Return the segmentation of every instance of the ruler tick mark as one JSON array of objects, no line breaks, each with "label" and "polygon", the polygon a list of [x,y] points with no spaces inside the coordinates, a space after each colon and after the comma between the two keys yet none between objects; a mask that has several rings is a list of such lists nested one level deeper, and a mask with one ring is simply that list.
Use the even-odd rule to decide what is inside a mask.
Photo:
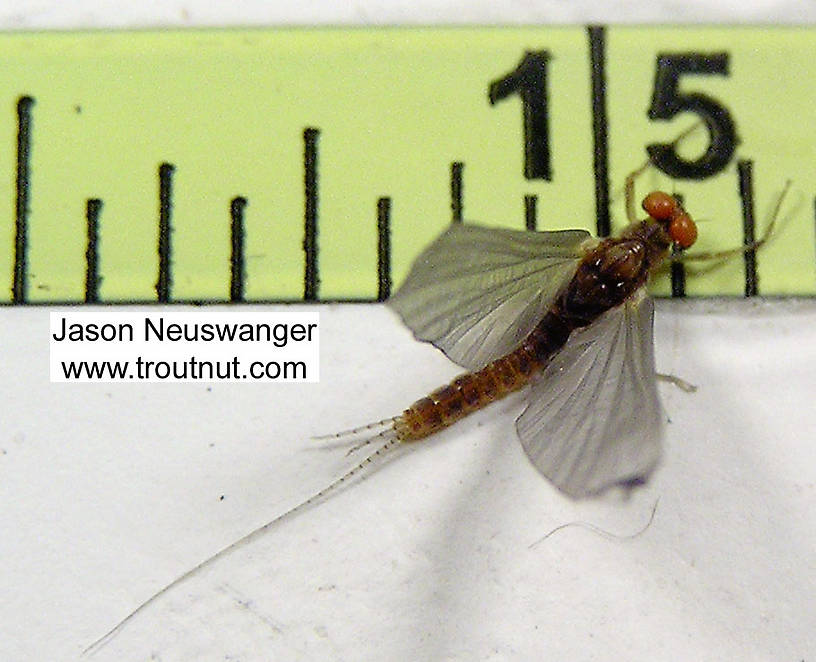
[{"label": "ruler tick mark", "polygon": [[[740,160],[737,165],[739,182],[739,192],[742,204],[743,226],[744,235],[743,240],[745,246],[752,246],[755,242],[755,227],[753,173],[753,162],[749,160]],[[758,295],[758,278],[756,266],[756,249],[747,247],[744,252],[745,272],[745,297],[752,297]]]},{"label": "ruler tick mark", "polygon": [[464,163],[456,161],[451,163],[451,179],[450,183],[451,189],[451,199],[452,223],[461,223],[463,219],[463,173]]},{"label": "ruler tick mark", "polygon": [[606,103],[605,44],[605,28],[601,26],[588,26],[591,67],[593,141],[594,147],[593,154],[596,200],[597,237],[607,237],[611,231],[609,203],[608,150],[608,127]]},{"label": "ruler tick mark", "polygon": [[525,195],[524,201],[525,209],[525,226],[528,231],[537,231],[537,195]]},{"label": "ruler tick mark", "polygon": [[86,263],[85,300],[86,303],[98,303],[98,288],[100,280],[98,273],[98,220],[103,204],[101,199],[88,199],[86,205],[87,234]]},{"label": "ruler tick mark", "polygon": [[[682,298],[686,296],[685,289],[686,279],[685,266],[681,261],[675,260],[670,264],[671,294],[672,298]],[[672,251],[673,256],[678,255],[682,252],[675,247]]]},{"label": "ruler tick mark", "polygon": [[230,302],[244,302],[245,253],[244,248],[245,231],[244,226],[244,210],[248,203],[247,199],[242,197],[235,197],[231,202],[230,208],[231,222],[231,253],[230,262],[231,270],[230,293]]},{"label": "ruler tick mark", "polygon": [[170,298],[170,292],[172,281],[170,270],[171,245],[172,189],[172,177],[175,169],[173,165],[168,163],[162,163],[159,169],[159,223],[158,244],[159,266],[158,280],[155,287],[159,303],[168,303]]},{"label": "ruler tick mark", "polygon": [[319,284],[318,245],[318,148],[319,129],[310,127],[305,129],[303,133],[304,143],[304,178],[305,200],[305,221],[303,246],[305,254],[304,295],[304,301],[317,301]]},{"label": "ruler tick mark", "polygon": [[17,108],[18,130],[17,141],[16,196],[15,225],[15,248],[12,293],[12,303],[17,304],[25,303],[27,298],[27,256],[28,222],[30,191],[30,161],[31,139],[31,109],[35,102],[31,96],[23,96],[18,99]]},{"label": "ruler tick mark", "polygon": [[[673,260],[670,265],[671,295],[674,298],[681,298],[685,297],[685,290],[686,278],[685,265],[680,260]],[[682,206],[684,201],[682,195],[674,193],[672,197]],[[672,249],[672,255],[679,255],[682,251],[675,245]]]},{"label": "ruler tick mark", "polygon": [[387,197],[380,197],[377,204],[378,256],[378,288],[377,301],[383,302],[390,297],[392,284],[391,277],[391,262],[390,219],[391,199]]}]

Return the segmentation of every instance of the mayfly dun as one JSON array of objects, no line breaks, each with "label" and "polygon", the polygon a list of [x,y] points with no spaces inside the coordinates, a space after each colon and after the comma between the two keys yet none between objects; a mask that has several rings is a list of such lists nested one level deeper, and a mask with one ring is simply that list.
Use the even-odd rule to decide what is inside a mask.
[{"label": "mayfly dun", "polygon": [[664,419],[658,397],[653,348],[653,303],[644,290],[649,278],[675,248],[686,249],[696,241],[697,226],[675,197],[660,191],[649,193],[641,203],[647,218],[637,221],[631,202],[634,175],[627,180],[627,208],[631,223],[616,237],[595,240],[584,230],[533,232],[453,224],[417,258],[402,286],[388,302],[419,340],[431,342],[455,362],[469,371],[409,406],[398,416],[330,436],[363,438],[353,450],[372,443],[380,444],[372,454],[319,492],[206,559],[154,594],[85,650],[85,654],[97,650],[151,603],[210,563],[250,541],[267,529],[327,496],[398,445],[418,441],[448,427],[465,416],[527,386],[526,406],[515,425],[522,446],[535,467],[560,490],[574,498],[591,496],[616,486],[629,488],[646,481],[659,462]]},{"label": "mayfly dun", "polygon": [[617,485],[631,485],[645,481],[659,459],[662,415],[657,394],[652,341],[653,304],[643,291],[649,275],[665,260],[674,244],[685,249],[696,241],[696,225],[675,198],[665,193],[652,192],[642,202],[648,218],[632,223],[617,237],[595,242],[583,230],[531,233],[454,224],[422,254],[391,304],[419,339],[430,341],[455,362],[472,370],[410,406],[394,423],[394,436],[398,441],[420,439],[493,401],[530,384],[527,405],[515,426],[528,457],[543,475],[571,497],[584,497]]}]

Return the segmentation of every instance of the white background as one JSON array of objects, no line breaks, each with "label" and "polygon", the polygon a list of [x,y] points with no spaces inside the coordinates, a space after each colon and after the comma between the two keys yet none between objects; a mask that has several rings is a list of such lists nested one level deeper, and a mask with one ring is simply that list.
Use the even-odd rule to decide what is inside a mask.
[{"label": "white background", "polygon": [[[659,302],[656,322],[657,365],[700,386],[694,396],[661,385],[669,425],[664,463],[649,486],[625,500],[573,503],[556,493],[527,462],[512,430],[522,400],[510,399],[411,449],[328,501],[273,529],[152,605],[93,659],[128,660],[816,660],[816,418],[816,303],[809,301]],[[458,372],[437,351],[416,342],[384,306],[321,306],[321,383],[293,385],[63,385],[48,383],[48,309],[0,310],[0,660],[70,660],[147,596],[207,556],[326,484],[350,464],[342,449],[324,450],[307,437],[389,416]],[[216,10],[206,2],[51,2],[0,2],[0,28],[317,23],[415,23],[589,21],[799,22],[816,18],[813,2],[507,2],[480,8],[464,2],[300,3],[235,2]],[[531,549],[529,545],[560,524],[581,519],[623,536],[640,530],[659,497],[655,519],[642,536],[613,540],[581,527],[567,527]]]}]

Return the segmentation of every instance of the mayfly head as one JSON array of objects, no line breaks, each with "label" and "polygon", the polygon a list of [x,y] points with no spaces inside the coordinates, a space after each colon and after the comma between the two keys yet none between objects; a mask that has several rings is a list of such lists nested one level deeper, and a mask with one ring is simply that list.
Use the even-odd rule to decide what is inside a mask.
[{"label": "mayfly head", "polygon": [[655,191],[648,194],[642,202],[643,209],[664,228],[673,242],[683,249],[688,248],[694,244],[697,238],[697,228],[695,223],[676,198],[664,192]]}]

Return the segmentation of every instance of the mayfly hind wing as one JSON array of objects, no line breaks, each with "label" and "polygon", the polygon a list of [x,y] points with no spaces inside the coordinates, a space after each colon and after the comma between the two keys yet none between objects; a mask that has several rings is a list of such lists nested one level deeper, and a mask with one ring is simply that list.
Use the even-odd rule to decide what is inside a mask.
[{"label": "mayfly hind wing", "polygon": [[582,254],[580,245],[591,236],[584,229],[553,232],[537,232],[490,228],[464,224],[453,224],[416,259],[405,282],[388,302],[419,340],[430,342],[440,349],[453,361],[469,370],[475,370],[515,349],[536,325],[560,289],[571,277]]},{"label": "mayfly hind wing", "polygon": [[661,454],[664,419],[656,387],[653,341],[654,303],[641,290],[634,298],[602,315],[596,322],[573,333],[565,345],[532,384],[526,408],[515,425],[526,454],[539,471],[565,493],[575,498],[592,495],[618,484],[633,484],[645,480],[658,463]]}]

